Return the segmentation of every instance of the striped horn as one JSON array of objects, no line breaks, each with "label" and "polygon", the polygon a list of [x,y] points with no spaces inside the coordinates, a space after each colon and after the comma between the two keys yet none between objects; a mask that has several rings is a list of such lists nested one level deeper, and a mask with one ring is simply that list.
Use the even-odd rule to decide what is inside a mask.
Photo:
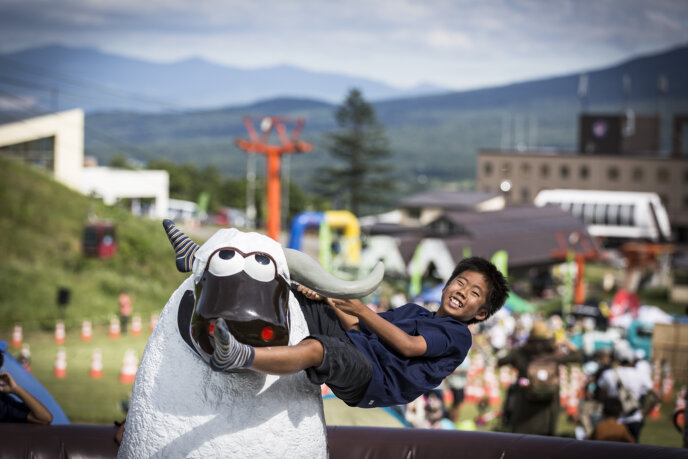
[{"label": "striped horn", "polygon": [[307,287],[324,296],[334,298],[345,299],[362,298],[374,292],[380,284],[384,275],[384,265],[379,261],[367,276],[361,279],[350,281],[346,281],[335,277],[309,256],[297,250],[286,248],[284,251],[292,280]]},{"label": "striped horn", "polygon": [[174,222],[166,218],[163,222],[163,226],[170,242],[175,250],[176,258],[176,267],[181,272],[191,272],[194,259],[195,252],[201,247],[194,242],[186,235],[175,227]]}]

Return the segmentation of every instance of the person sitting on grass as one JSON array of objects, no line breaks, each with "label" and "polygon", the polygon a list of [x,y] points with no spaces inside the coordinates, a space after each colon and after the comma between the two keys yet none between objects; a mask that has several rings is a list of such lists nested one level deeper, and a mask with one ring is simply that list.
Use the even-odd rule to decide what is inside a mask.
[{"label": "person sitting on grass", "polygon": [[443,289],[440,308],[434,313],[416,304],[409,304],[378,314],[356,299],[350,300],[326,298],[302,286],[295,286],[295,293],[307,322],[310,335],[294,346],[254,347],[238,342],[229,332],[223,320],[216,320],[214,329],[215,343],[223,357],[219,370],[243,368],[267,374],[286,375],[305,370],[310,381],[318,385],[327,384],[334,394],[351,406],[367,408],[402,405],[435,388],[462,363],[471,346],[472,340],[468,325],[486,320],[500,309],[506,301],[509,288],[504,277],[490,261],[477,257],[470,257],[459,262]]},{"label": "person sitting on grass", "polygon": [[[21,386],[15,382],[14,378],[7,372],[0,372],[0,422],[49,424],[53,421],[53,417],[49,410],[38,400]],[[4,361],[4,353],[0,349],[0,368],[2,368]],[[18,397],[21,401],[14,398],[10,394]]]}]

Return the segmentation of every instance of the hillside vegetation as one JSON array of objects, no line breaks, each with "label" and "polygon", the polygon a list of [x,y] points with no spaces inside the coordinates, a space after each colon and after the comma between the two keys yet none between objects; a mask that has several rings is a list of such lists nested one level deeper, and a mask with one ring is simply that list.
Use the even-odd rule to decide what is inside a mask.
[{"label": "hillside vegetation", "polygon": [[[159,221],[134,217],[125,209],[104,206],[52,180],[46,173],[0,158],[0,252],[3,256],[0,280],[0,329],[8,329],[16,322],[21,322],[25,329],[53,329],[56,318],[63,318],[67,326],[79,324],[85,318],[90,318],[95,325],[107,322],[118,310],[117,295],[125,288],[133,299],[135,311],[145,317],[153,311],[159,311],[185,276],[177,272],[173,264],[174,255]],[[105,260],[83,256],[81,245],[82,232],[90,214],[116,223],[118,252],[115,257]],[[57,291],[61,286],[71,290],[70,302],[64,310],[57,307]]]}]

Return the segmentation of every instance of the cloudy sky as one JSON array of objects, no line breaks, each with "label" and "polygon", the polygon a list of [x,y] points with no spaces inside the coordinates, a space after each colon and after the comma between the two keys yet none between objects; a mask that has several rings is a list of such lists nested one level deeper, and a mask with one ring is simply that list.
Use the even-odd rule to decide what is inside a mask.
[{"label": "cloudy sky", "polygon": [[688,0],[342,0],[338,2],[311,0],[0,0],[0,53],[52,43],[86,47],[152,61],[167,62],[197,56],[222,64],[246,68],[290,64],[311,70],[351,74],[374,79],[401,87],[430,83],[453,89],[474,88],[607,66],[637,55],[688,43]]}]

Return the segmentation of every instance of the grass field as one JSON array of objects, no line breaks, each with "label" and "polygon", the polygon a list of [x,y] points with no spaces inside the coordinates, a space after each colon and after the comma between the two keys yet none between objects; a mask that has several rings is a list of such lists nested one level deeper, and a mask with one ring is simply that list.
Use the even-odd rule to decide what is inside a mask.
[{"label": "grass field", "polygon": [[[128,402],[131,392],[132,385],[120,383],[119,376],[126,350],[133,349],[140,360],[148,338],[149,317],[142,317],[143,330],[140,336],[125,335],[115,339],[108,337],[108,328],[105,324],[94,327],[92,340],[84,343],[80,337],[80,327],[67,328],[64,347],[67,354],[67,376],[60,380],[53,373],[55,359],[59,346],[54,341],[54,333],[40,330],[30,330],[24,333],[24,342],[30,344],[32,373],[56,399],[72,423],[108,425],[124,418],[125,414],[122,410],[122,402]],[[662,405],[660,419],[647,419],[641,438],[641,443],[651,445],[681,447],[681,437],[670,422],[674,407],[674,402]],[[103,357],[103,379],[95,380],[90,378],[90,363],[95,348],[101,349]],[[558,426],[558,436],[573,437],[575,426],[562,413]],[[461,420],[474,419],[478,416],[478,407],[473,404],[464,404],[461,413]],[[354,416],[358,425],[366,425],[365,410],[347,407],[343,404],[338,409],[359,411]],[[499,430],[499,418],[484,426],[478,427],[478,430]],[[0,340],[11,342],[12,329],[1,329]],[[8,346],[8,352],[15,356],[19,354],[19,350]],[[370,423],[377,422],[371,419]]]}]

